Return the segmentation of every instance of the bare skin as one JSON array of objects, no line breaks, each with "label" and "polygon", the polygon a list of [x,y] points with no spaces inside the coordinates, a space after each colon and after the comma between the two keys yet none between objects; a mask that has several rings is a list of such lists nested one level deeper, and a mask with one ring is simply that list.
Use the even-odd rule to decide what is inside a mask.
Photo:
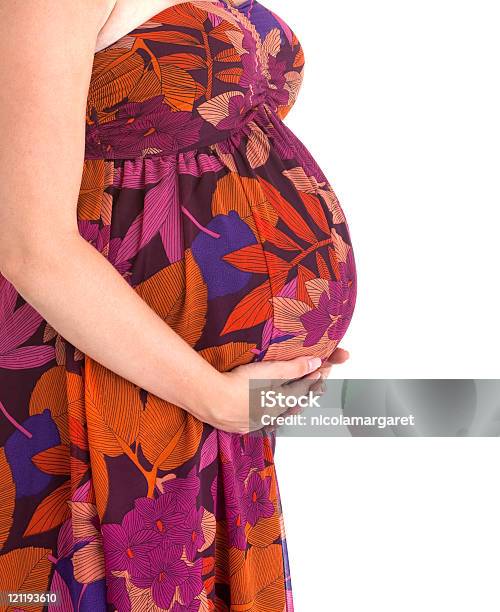
[{"label": "bare skin", "polygon": [[[3,170],[0,188],[0,272],[33,307],[68,341],[105,367],[149,392],[180,406],[201,420],[226,431],[245,433],[248,429],[248,380],[253,379],[301,379],[304,390],[321,377],[318,361],[304,356],[293,360],[257,363],[241,366],[228,373],[219,373],[169,327],[139,296],[101,254],[78,233],[76,210],[84,160],[85,127],[85,108],[93,60],[99,35],[116,5],[116,0],[80,0],[74,3],[55,0],[14,0],[0,5],[0,21],[5,28],[0,43],[0,56],[10,60],[1,67],[0,87],[4,94],[0,101],[0,142],[9,144],[0,148],[0,166]],[[149,15],[137,15],[137,26],[170,3],[151,2]],[[130,24],[114,30],[120,37],[135,26]],[[100,39],[104,47],[113,42],[107,33]]]}]

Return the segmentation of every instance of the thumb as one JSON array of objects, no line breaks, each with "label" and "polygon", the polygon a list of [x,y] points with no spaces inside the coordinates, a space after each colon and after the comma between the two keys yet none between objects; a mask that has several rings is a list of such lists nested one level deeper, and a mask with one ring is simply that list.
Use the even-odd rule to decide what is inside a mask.
[{"label": "thumb", "polygon": [[327,360],[328,363],[333,364],[339,364],[343,363],[349,359],[350,355],[348,351],[340,347],[337,347]]},{"label": "thumb", "polygon": [[290,360],[284,361],[273,360],[256,362],[240,367],[241,368],[252,368],[246,372],[253,378],[267,381],[272,387],[275,380],[274,385],[279,385],[284,379],[286,381],[299,379],[317,370],[321,367],[321,359],[313,356],[302,356]]}]

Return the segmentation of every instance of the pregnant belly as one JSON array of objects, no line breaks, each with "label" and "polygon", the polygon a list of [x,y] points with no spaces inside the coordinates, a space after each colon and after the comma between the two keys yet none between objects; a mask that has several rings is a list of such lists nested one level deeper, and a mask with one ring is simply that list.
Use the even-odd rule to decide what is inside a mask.
[{"label": "pregnant belly", "polygon": [[[240,130],[227,140],[173,155],[119,161],[106,167],[103,176],[111,174],[106,192],[113,199],[108,241],[101,239],[101,249],[146,302],[196,350],[219,370],[225,371],[251,361],[267,359],[290,359],[304,354],[327,358],[345,334],[353,313],[356,296],[356,271],[349,231],[343,212],[332,188],[309,152],[284,124],[257,118],[244,131]],[[87,160],[88,174],[96,177],[98,160]],[[82,200],[78,210],[86,210]]]}]

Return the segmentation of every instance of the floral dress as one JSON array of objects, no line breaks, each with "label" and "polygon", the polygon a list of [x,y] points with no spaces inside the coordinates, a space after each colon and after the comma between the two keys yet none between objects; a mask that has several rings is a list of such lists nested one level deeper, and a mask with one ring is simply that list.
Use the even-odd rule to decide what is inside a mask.
[{"label": "floral dress", "polygon": [[[183,2],[166,9],[95,55],[87,102],[85,157],[77,211],[78,229],[158,315],[220,372],[258,360],[290,359],[302,355],[329,356],[347,330],[356,300],[356,272],[348,227],[335,193],[310,153],[283,122],[297,97],[303,77],[304,54],[295,34],[281,18],[255,0],[232,7],[229,1]],[[293,608],[283,520],[274,461],[275,439],[272,434],[245,436],[221,432],[110,371],[70,344],[0,276],[0,476],[3,489],[0,504],[0,591],[57,593],[58,602],[40,602],[34,607],[12,602],[8,610],[226,612],[291,612]]]}]

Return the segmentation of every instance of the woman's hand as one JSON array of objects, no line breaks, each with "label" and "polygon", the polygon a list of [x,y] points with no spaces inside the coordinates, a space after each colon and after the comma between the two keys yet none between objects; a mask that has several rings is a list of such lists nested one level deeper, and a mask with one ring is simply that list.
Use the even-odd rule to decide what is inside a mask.
[{"label": "woman's hand", "polygon": [[[259,420],[258,402],[262,392],[271,390],[289,396],[297,396],[306,395],[321,377],[321,360],[313,357],[300,357],[287,361],[270,361],[256,362],[238,367],[226,373],[221,373],[219,379],[211,389],[206,389],[206,405],[199,411],[190,410],[197,418],[221,430],[233,433],[243,434],[263,428],[263,424]],[[265,415],[278,416],[287,410],[278,406],[276,408],[266,409]]]},{"label": "woman's hand", "polygon": [[333,365],[338,365],[343,363],[349,359],[349,352],[341,347],[337,347],[333,352],[327,359],[319,369],[320,373],[322,379],[328,379],[331,369]]},{"label": "woman's hand", "polygon": [[[328,378],[330,372],[333,365],[338,365],[344,363],[349,357],[349,353],[347,350],[337,347],[314,374],[315,379],[309,388],[316,395],[322,396],[326,390],[326,386],[322,381]],[[282,416],[301,414],[305,411],[299,406],[288,409]],[[265,428],[267,431],[276,431],[279,426],[273,425]],[[315,376],[319,374],[319,379]]]}]

